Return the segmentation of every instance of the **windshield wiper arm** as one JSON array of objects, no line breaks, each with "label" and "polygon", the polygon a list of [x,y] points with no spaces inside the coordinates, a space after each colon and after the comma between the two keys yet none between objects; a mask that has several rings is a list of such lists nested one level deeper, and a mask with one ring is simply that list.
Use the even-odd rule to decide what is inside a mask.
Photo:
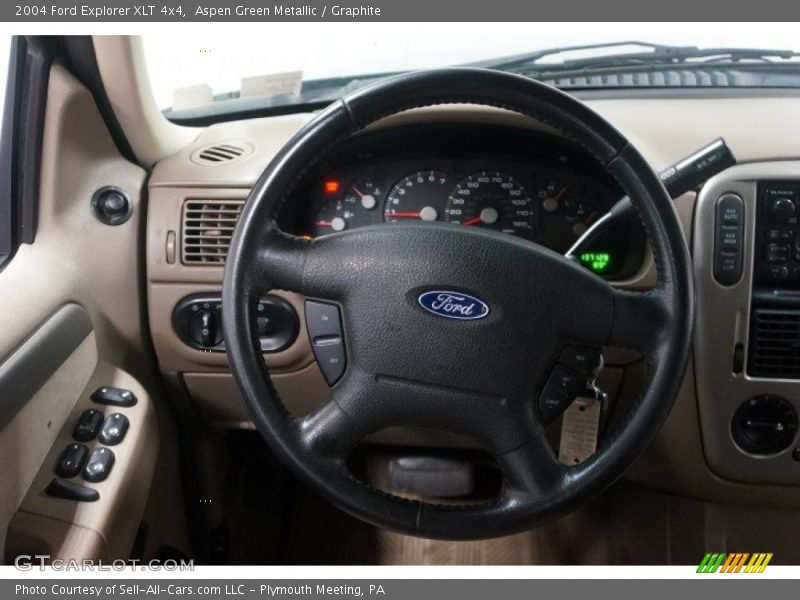
[{"label": "windshield wiper arm", "polygon": [[[735,62],[745,60],[767,60],[774,58],[786,60],[800,56],[800,54],[791,50],[735,48],[701,48],[694,46],[671,46],[638,41],[615,42],[550,48],[519,55],[509,56],[472,63],[464,66],[491,68],[501,70],[524,70],[536,68],[552,71],[568,69],[649,64],[668,64],[681,63],[691,59],[709,59],[705,62]],[[540,64],[541,59],[563,53],[589,50],[621,48],[635,46],[651,49],[650,51],[613,54],[566,60],[560,62]]]}]

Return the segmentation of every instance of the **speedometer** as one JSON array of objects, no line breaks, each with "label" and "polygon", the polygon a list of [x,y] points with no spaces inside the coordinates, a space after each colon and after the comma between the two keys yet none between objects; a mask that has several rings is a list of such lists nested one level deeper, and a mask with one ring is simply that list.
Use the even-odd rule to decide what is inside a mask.
[{"label": "speedometer", "polygon": [[482,171],[473,174],[462,180],[449,196],[445,211],[445,217],[447,221],[468,226],[479,226],[525,237],[530,237],[535,229],[537,222],[536,206],[524,185],[510,175],[495,171]]}]

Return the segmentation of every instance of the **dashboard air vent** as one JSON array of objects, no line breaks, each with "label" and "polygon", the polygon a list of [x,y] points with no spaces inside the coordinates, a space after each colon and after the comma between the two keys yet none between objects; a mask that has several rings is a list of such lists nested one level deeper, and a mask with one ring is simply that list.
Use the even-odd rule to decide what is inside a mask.
[{"label": "dashboard air vent", "polygon": [[253,146],[244,142],[233,141],[235,142],[221,143],[206,146],[194,151],[191,155],[191,160],[196,164],[203,166],[219,166],[240,160],[252,154],[253,150]]},{"label": "dashboard air vent", "polygon": [[187,200],[184,204],[182,238],[182,259],[184,264],[196,264],[213,266],[224,264],[235,226],[245,201],[238,199],[228,199],[224,200]]},{"label": "dashboard air vent", "polygon": [[800,310],[772,309],[754,309],[751,324],[750,357],[748,369],[750,375],[762,377],[785,379],[800,379]]}]

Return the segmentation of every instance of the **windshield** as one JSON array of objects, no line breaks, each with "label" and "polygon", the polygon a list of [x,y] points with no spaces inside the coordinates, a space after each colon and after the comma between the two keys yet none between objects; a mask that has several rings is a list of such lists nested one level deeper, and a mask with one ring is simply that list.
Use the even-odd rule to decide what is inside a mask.
[{"label": "windshield", "polygon": [[674,34],[650,32],[645,24],[628,23],[618,24],[445,23],[440,24],[398,23],[299,23],[244,29],[234,34],[204,29],[200,34],[146,35],[142,38],[155,100],[169,118],[229,114],[261,108],[281,109],[285,112],[319,107],[384,75],[417,69],[459,65],[485,66],[524,74],[564,89],[677,87],[800,87],[800,62],[792,53],[800,48],[796,33],[781,24],[741,27],[729,23],[697,28],[676,23]]}]

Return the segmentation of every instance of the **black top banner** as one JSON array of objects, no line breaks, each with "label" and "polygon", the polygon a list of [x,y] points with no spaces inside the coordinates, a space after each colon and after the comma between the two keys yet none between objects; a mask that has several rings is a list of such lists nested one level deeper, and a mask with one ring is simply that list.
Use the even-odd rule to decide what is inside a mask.
[{"label": "black top banner", "polygon": [[129,0],[19,0],[0,3],[0,18],[5,22],[229,22],[397,21],[457,22],[480,21],[594,21],[601,22],[624,21],[747,21],[752,22],[795,21],[800,15],[797,3],[790,0],[676,0],[656,2],[639,0],[367,0],[361,2],[342,2],[246,0],[166,0],[133,2]]}]

